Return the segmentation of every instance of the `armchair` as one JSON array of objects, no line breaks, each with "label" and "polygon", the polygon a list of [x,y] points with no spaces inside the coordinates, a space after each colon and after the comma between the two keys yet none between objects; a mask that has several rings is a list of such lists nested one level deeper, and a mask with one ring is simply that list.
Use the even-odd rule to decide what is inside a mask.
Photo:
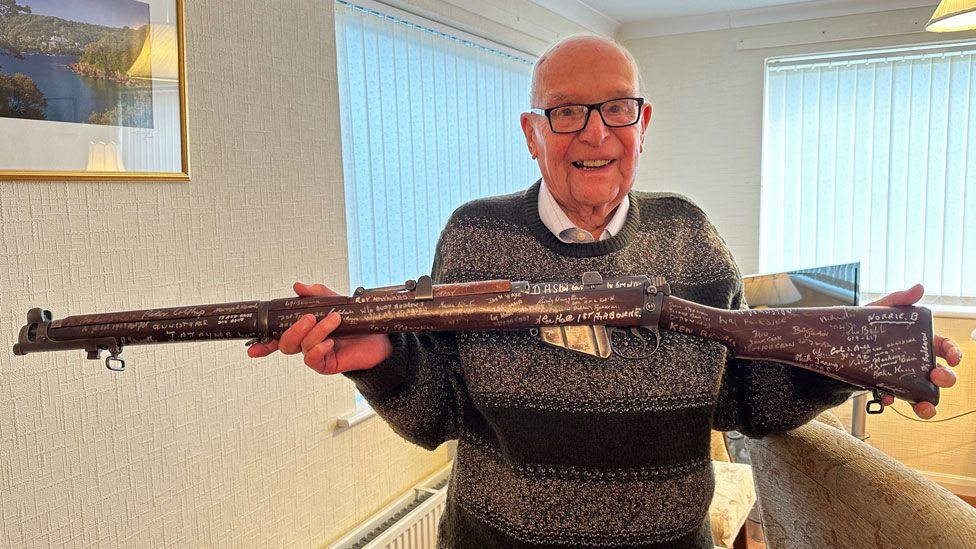
[{"label": "armchair", "polygon": [[767,549],[819,547],[837,548],[858,547],[898,548],[905,547],[976,548],[976,509],[935,483],[847,433],[834,415],[825,412],[816,420],[795,430],[747,441],[764,524]]}]

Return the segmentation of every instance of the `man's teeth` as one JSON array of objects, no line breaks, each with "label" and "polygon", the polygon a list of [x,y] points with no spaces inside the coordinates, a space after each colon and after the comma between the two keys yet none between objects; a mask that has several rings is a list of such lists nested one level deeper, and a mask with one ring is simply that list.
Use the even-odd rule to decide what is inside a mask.
[{"label": "man's teeth", "polygon": [[576,161],[572,163],[578,167],[597,168],[602,167],[610,163],[612,160],[585,160],[581,161]]}]

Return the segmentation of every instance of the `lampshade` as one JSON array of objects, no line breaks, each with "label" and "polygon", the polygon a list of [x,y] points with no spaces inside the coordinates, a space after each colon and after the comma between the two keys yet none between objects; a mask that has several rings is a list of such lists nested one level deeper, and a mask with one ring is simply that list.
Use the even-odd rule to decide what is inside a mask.
[{"label": "lampshade", "polygon": [[158,23],[152,23],[147,33],[146,40],[139,55],[127,72],[132,78],[177,81],[178,79],[178,44],[177,31],[175,25]]},{"label": "lampshade", "polygon": [[87,171],[110,172],[121,172],[126,171],[118,151],[117,145],[113,142],[96,141],[90,143]]},{"label": "lampshade", "polygon": [[976,0],[942,0],[926,27],[926,31],[937,32],[947,32],[976,29]]},{"label": "lampshade", "polygon": [[802,296],[787,273],[780,273],[776,274],[756,277],[751,278],[746,288],[746,301],[751,305],[763,305],[773,307],[787,305],[800,300]]}]

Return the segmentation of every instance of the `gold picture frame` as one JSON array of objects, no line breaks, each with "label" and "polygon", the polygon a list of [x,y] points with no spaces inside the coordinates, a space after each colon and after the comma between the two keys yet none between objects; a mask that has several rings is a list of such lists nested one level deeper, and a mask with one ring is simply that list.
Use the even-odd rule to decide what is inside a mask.
[{"label": "gold picture frame", "polygon": [[[84,7],[84,0],[60,0],[44,6],[52,13],[36,14],[25,2],[16,0],[13,14],[0,12],[0,92],[0,180],[97,181],[190,181],[188,130],[184,0],[109,0],[119,6],[100,14]],[[16,50],[4,52],[3,17],[20,16],[19,25],[52,17],[67,20],[68,25],[61,24],[57,32],[68,33],[76,26],[78,34],[49,38],[47,42],[7,45]],[[13,88],[35,101],[7,102],[3,78],[21,85]],[[57,46],[80,47],[75,36],[98,36],[78,51],[58,51]],[[120,60],[130,67],[124,72],[108,64]],[[37,81],[31,80],[31,69],[36,67]],[[97,5],[104,7],[107,0],[100,0]]]}]

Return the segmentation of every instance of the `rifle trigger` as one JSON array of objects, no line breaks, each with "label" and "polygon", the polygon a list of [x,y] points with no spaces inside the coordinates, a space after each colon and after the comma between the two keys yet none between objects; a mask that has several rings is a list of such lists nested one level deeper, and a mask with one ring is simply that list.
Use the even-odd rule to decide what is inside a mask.
[{"label": "rifle trigger", "polygon": [[655,327],[648,329],[653,333],[655,337],[655,344],[654,349],[650,352],[650,356],[656,353],[660,346],[661,338],[660,332],[658,326],[653,326]]}]

